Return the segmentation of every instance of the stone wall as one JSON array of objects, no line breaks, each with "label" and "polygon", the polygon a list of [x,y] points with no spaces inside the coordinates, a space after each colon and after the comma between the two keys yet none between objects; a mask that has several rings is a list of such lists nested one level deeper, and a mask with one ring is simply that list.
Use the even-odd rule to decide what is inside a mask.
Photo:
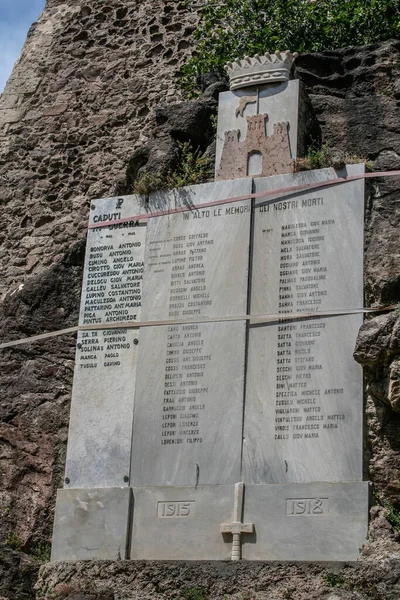
[{"label": "stone wall", "polygon": [[192,34],[198,18],[197,10],[202,1],[185,2],[157,0],[146,2],[139,0],[94,0],[89,3],[75,0],[49,0],[38,22],[31,27],[25,47],[0,99],[0,196],[5,207],[1,235],[0,268],[3,274],[0,287],[0,294],[7,293],[14,284],[18,284],[29,274],[37,273],[61,258],[70,243],[84,236],[88,204],[91,198],[113,195],[120,182],[124,181],[127,160],[137,146],[143,142],[152,124],[153,109],[160,103],[177,101],[181,94],[176,74],[193,46]]},{"label": "stone wall", "polygon": [[398,600],[400,593],[400,561],[388,560],[383,564],[362,564],[268,563],[246,562],[239,563],[219,562],[154,562],[128,561],[116,562],[54,563],[45,567],[38,582],[38,598],[50,598],[53,593],[57,598],[68,600],[161,600],[169,599],[190,600]]}]

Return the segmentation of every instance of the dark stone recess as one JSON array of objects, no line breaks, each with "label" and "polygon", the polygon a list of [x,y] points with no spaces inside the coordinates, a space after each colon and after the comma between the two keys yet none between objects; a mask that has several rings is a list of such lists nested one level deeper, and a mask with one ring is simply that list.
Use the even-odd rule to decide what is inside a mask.
[{"label": "dark stone recess", "polygon": [[34,586],[36,581],[40,565],[25,554],[0,546],[0,598],[6,597],[9,600],[30,600],[35,598]]},{"label": "dark stone recess", "polygon": [[131,157],[127,166],[125,186],[119,188],[120,193],[132,193],[133,185],[136,179],[145,172],[152,174],[166,175],[178,166],[179,154],[178,143],[189,143],[194,151],[199,150],[212,161],[215,157],[215,148],[212,153],[214,135],[212,123],[212,117],[217,116],[218,104],[218,95],[220,91],[226,90],[226,83],[219,81],[210,85],[199,100],[189,101],[173,104],[165,104],[158,107],[155,112],[155,119],[156,123],[149,141],[143,146],[138,148]]},{"label": "dark stone recess", "polygon": [[400,561],[387,559],[380,564],[374,563],[312,563],[210,562],[181,562],[131,561],[113,562],[103,561],[72,563],[53,563],[45,566],[38,583],[41,593],[37,598],[50,597],[51,593],[63,590],[69,600],[81,598],[90,599],[84,596],[73,596],[80,591],[87,594],[92,593],[97,600],[96,593],[114,593],[116,598],[127,600],[160,600],[165,598],[211,600],[243,599],[256,600],[363,600],[398,600],[400,593]]}]

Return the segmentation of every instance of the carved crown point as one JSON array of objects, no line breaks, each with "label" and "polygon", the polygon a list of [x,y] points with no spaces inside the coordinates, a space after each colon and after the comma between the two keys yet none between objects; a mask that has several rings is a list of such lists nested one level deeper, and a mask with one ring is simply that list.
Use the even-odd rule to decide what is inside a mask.
[{"label": "carved crown point", "polygon": [[225,67],[228,73],[230,80],[230,89],[234,90],[251,86],[253,87],[268,83],[272,83],[282,81],[287,81],[294,61],[299,54],[296,52],[292,53],[288,50],[283,51],[277,50],[271,55],[268,51],[262,57],[258,53],[253,57],[245,56],[242,60],[237,58],[233,61],[229,61]]}]

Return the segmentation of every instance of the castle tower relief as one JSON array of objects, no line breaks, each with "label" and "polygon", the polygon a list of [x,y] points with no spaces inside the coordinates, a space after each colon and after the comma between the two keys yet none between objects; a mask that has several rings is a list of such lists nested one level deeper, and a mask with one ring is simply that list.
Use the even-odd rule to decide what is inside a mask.
[{"label": "castle tower relief", "polygon": [[258,114],[246,117],[247,125],[246,139],[240,141],[240,130],[229,131],[225,133],[225,137],[219,169],[217,170],[216,179],[220,180],[233,179],[238,172],[240,177],[252,175],[269,176],[284,172],[292,172],[294,163],[291,153],[289,135],[289,125],[287,121],[275,124],[271,136],[267,135],[266,130],[267,114]]}]

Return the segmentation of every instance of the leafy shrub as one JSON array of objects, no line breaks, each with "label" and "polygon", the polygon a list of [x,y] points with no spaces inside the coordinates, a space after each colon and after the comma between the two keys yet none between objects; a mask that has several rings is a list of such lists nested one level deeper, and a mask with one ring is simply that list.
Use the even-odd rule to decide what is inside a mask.
[{"label": "leafy shrub", "polygon": [[258,53],[273,52],[277,49],[304,52],[320,51],[335,48],[372,43],[400,37],[400,0],[298,0],[292,3],[279,0],[228,0],[222,1],[208,0],[201,12],[201,22],[194,35],[197,40],[197,47],[193,56],[181,70],[183,88],[189,97],[196,96],[198,76],[208,72],[222,72],[226,61]]},{"label": "leafy shrub", "polygon": [[7,536],[3,544],[17,551],[21,550],[22,546],[23,546],[23,542],[19,536],[14,532],[10,532]]},{"label": "leafy shrub", "polygon": [[298,158],[295,165],[296,171],[302,171],[332,167],[336,169],[341,168],[348,164],[365,163],[366,167],[366,170],[372,170],[373,164],[372,162],[368,161],[367,157],[344,153],[339,153],[334,151],[325,144],[319,149],[314,147],[310,148],[306,156],[301,158]]},{"label": "leafy shrub", "polygon": [[325,574],[324,574],[322,578],[328,586],[333,587],[343,587],[345,583],[344,579],[338,574],[332,573],[333,572],[329,572]]},{"label": "leafy shrub", "polygon": [[388,501],[384,499],[383,505],[386,509],[386,514],[385,516],[387,520],[392,526],[396,531],[400,531],[400,508],[395,506]]},{"label": "leafy shrub", "polygon": [[33,547],[30,553],[38,563],[43,564],[49,562],[51,557],[51,544],[47,542],[40,542],[35,546]]},{"label": "leafy shrub", "polygon": [[207,600],[207,595],[204,590],[203,590],[199,588],[187,588],[182,590],[182,598],[185,600]]},{"label": "leafy shrub", "polygon": [[193,185],[205,182],[211,180],[213,176],[213,166],[210,159],[202,157],[200,149],[194,150],[189,142],[178,142],[179,153],[178,158],[178,165],[176,169],[163,176],[159,173],[152,173],[145,171],[139,175],[138,179],[134,182],[133,191],[136,194],[147,197],[151,192],[162,189],[170,189]]}]

